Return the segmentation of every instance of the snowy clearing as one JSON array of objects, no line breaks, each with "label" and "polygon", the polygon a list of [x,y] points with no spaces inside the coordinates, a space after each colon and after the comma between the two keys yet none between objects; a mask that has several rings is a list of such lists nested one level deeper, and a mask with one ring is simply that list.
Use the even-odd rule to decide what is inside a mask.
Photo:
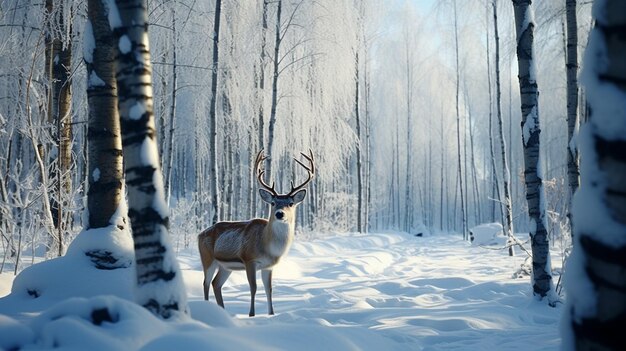
[{"label": "snowy clearing", "polygon": [[[212,290],[210,304],[202,300],[202,274],[198,255],[193,247],[179,254],[194,320],[164,323],[150,316],[148,312],[118,299],[100,298],[62,302],[41,315],[21,313],[28,308],[25,298],[0,298],[0,314],[9,315],[0,319],[0,348],[18,337],[25,338],[19,343],[29,350],[49,348],[55,345],[65,349],[82,349],[167,350],[175,346],[188,350],[206,348],[207,343],[217,349],[232,349],[235,345],[255,349],[320,349],[451,350],[557,350],[560,344],[558,329],[561,308],[552,308],[533,299],[529,279],[511,279],[524,257],[508,257],[506,250],[491,250],[474,246],[451,234],[420,237],[397,233],[329,235],[312,241],[296,241],[288,255],[274,270],[274,316],[267,316],[265,295],[260,284],[257,296],[257,317],[248,318],[249,292],[244,272],[235,272],[223,288],[226,314],[215,305]],[[112,327],[105,322],[99,327],[85,321],[97,306],[110,306],[126,323]],[[0,292],[6,293],[12,280],[7,273],[0,276]],[[79,316],[60,325],[54,316],[60,314]],[[73,296],[71,286],[67,286],[67,297]],[[209,328],[198,320],[218,328]],[[115,281],[100,283],[116,285]]]}]

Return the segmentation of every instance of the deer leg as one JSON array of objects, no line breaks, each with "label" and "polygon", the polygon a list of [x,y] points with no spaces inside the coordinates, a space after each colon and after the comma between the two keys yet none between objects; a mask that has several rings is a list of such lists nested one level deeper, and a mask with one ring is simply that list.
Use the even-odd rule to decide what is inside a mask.
[{"label": "deer leg", "polygon": [[230,275],[233,272],[222,267],[219,267],[217,274],[212,282],[213,289],[216,299],[217,304],[223,308],[224,308],[222,293],[221,289],[224,284],[227,280]]},{"label": "deer leg", "polygon": [[249,284],[250,289],[251,301],[249,315],[250,317],[255,316],[255,296],[257,288],[256,275],[256,264],[253,262],[249,262],[245,264],[247,277]]},{"label": "deer leg", "polygon": [[272,271],[273,270],[270,269],[266,270],[262,270],[262,279],[267,299],[268,309],[268,314],[270,315],[274,315],[273,305],[272,300]]},{"label": "deer leg", "polygon": [[204,279],[203,283],[204,295],[204,299],[208,301],[209,299],[209,285],[217,267],[215,266],[217,265],[213,260],[209,266],[204,269]]}]

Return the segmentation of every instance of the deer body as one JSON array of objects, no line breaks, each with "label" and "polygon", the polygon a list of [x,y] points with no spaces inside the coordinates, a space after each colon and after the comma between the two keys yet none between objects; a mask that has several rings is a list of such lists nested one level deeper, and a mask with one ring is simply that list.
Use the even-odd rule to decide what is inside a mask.
[{"label": "deer body", "polygon": [[[276,193],[274,186],[270,187],[261,179],[264,171],[259,168],[260,163],[265,159],[262,152],[258,153],[256,165],[259,182],[266,189],[259,189],[262,200],[272,205],[269,219],[262,219],[258,218],[247,221],[235,222],[218,222],[198,235],[198,245],[204,273],[204,280],[203,284],[205,301],[209,296],[209,282],[213,287],[214,293],[218,304],[224,307],[221,289],[233,270],[245,270],[250,288],[251,302],[249,316],[255,316],[256,272],[262,270],[262,279],[268,302],[268,314],[274,314],[272,302],[272,289],[271,285],[272,269],[288,250],[294,238],[295,222],[295,211],[298,204],[304,200],[307,190],[302,188],[311,180],[314,173],[313,155],[308,156],[303,154],[311,164],[309,168],[296,159],[309,173],[309,178],[304,183],[297,187],[293,187],[290,193],[283,195]],[[215,278],[211,281],[216,270]]]},{"label": "deer body", "polygon": [[265,219],[258,218],[249,221],[239,222],[220,222],[209,228],[199,235],[199,248],[201,256],[213,261],[226,269],[233,270],[244,270],[246,262],[254,262],[258,269],[268,269],[273,267],[279,260],[282,255],[287,251],[293,240],[294,230],[294,223],[273,223]]}]

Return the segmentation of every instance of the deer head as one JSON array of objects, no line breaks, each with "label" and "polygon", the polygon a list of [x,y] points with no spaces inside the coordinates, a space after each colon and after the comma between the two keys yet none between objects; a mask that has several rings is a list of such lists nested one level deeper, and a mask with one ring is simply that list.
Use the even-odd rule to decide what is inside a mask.
[{"label": "deer head", "polygon": [[262,167],[263,162],[267,159],[262,150],[257,155],[255,166],[257,173],[257,178],[262,188],[259,189],[259,193],[263,201],[271,205],[270,221],[276,220],[286,222],[293,222],[295,219],[295,207],[304,200],[307,191],[304,187],[312,180],[315,173],[315,168],[313,155],[311,150],[309,150],[309,155],[302,153],[301,154],[308,162],[309,166],[294,157],[294,160],[306,170],[308,174],[307,180],[295,187],[293,181],[291,183],[291,189],[289,193],[285,194],[278,194],[275,189],[275,185],[274,181],[270,187],[263,179],[265,171]]}]

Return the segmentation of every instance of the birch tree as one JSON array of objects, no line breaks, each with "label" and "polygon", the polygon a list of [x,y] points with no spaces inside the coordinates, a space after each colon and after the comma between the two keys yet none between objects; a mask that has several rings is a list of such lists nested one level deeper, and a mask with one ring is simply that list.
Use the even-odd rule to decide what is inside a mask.
[{"label": "birch tree", "polygon": [[545,198],[540,161],[540,124],[538,106],[538,97],[539,93],[536,78],[536,69],[534,59],[533,36],[535,27],[531,5],[532,0],[513,0],[517,39],[518,75],[519,81],[522,119],[522,141],[524,153],[524,177],[529,216],[531,221],[530,234],[532,253],[532,271],[531,282],[533,289],[533,294],[540,299],[547,297],[550,304],[555,304],[555,293],[552,279],[549,246],[545,212]]},{"label": "birch tree", "polygon": [[454,0],[454,18],[455,56],[456,78],[456,116],[457,138],[458,182],[460,194],[461,210],[461,226],[463,238],[467,240],[467,218],[464,195],[462,163],[461,152],[461,127],[459,106],[460,104],[459,100],[460,78],[459,58],[458,25],[457,2],[458,1]]},{"label": "birch tree", "polygon": [[[272,86],[271,105],[268,129],[267,146],[268,153],[272,156],[274,140],[274,133],[276,122],[276,117],[278,101],[278,81],[280,70],[280,50],[283,37],[281,30],[282,0],[278,0],[277,3],[275,29],[274,51],[272,59],[273,63]],[[272,172],[272,164],[271,159],[267,161],[266,168],[266,173],[271,176]]]},{"label": "birch tree", "polygon": [[357,232],[364,232],[363,221],[363,182],[362,178],[363,174],[362,165],[362,144],[361,129],[360,100],[359,88],[360,84],[360,65],[359,60],[360,40],[357,38],[357,43],[355,57],[355,95],[354,108],[357,138],[356,151],[357,192]]},{"label": "birch tree", "polygon": [[589,350],[618,350],[624,347],[623,323],[626,318],[626,263],[624,259],[626,224],[626,160],[624,153],[626,143],[626,65],[626,2],[618,0],[599,0],[594,3],[593,15],[596,21],[585,56],[581,80],[585,87],[591,111],[588,124],[583,127],[580,134],[581,170],[581,185],[574,199],[573,218],[575,222],[575,244],[568,265],[566,284],[568,299],[565,317],[564,349]]},{"label": "birch tree", "polygon": [[153,110],[152,79],[149,45],[147,31],[147,13],[145,0],[116,0],[115,4],[109,2],[108,17],[118,49],[116,57],[116,76],[118,92],[118,106],[121,124],[125,174],[128,191],[129,214],[134,242],[137,280],[136,301],[159,317],[167,319],[181,312],[188,313],[185,289],[181,274],[168,237],[169,210],[165,202],[162,173],[159,167],[159,159]]},{"label": "birch tree", "polygon": [[[568,181],[570,189],[570,198],[573,196],[579,185],[578,151],[574,139],[578,124],[578,59],[578,30],[576,8],[576,0],[566,0],[567,43],[566,46],[567,50],[566,54],[567,86],[567,118],[568,142],[567,149]],[[570,217],[570,212],[567,216]]]},{"label": "birch tree", "polygon": [[64,210],[70,204],[67,200],[71,191],[71,180],[69,173],[72,159],[71,154],[71,101],[72,97],[71,84],[72,55],[71,24],[71,8],[67,10],[65,0],[46,0],[47,25],[45,70],[49,79],[48,98],[48,122],[55,127],[56,131],[55,139],[58,146],[56,157],[57,165],[52,175],[56,183],[54,194],[51,198],[51,209],[57,233],[55,237],[59,256],[64,253],[64,244],[65,229]]},{"label": "birch tree", "polygon": [[84,31],[84,59],[87,70],[88,124],[88,136],[89,140],[88,157],[88,180],[89,184],[87,196],[88,214],[87,229],[107,227],[111,225],[110,221],[123,199],[123,169],[122,144],[119,115],[117,107],[117,84],[115,76],[115,59],[117,50],[108,21],[105,8],[101,0],[88,0],[88,18]]},{"label": "birch tree", "polygon": [[504,130],[501,103],[500,60],[500,52],[498,28],[497,7],[497,0],[493,0],[492,4],[493,8],[494,31],[495,41],[495,57],[496,79],[496,103],[497,109],[498,129],[501,149],[500,152],[503,171],[503,181],[504,199],[503,203],[504,207],[505,225],[506,234],[510,241],[509,245],[509,255],[513,257],[514,253],[512,243],[514,239],[512,206],[511,191],[511,180],[506,149],[506,141],[504,137]]},{"label": "birch tree", "polygon": [[218,159],[217,154],[217,124],[216,107],[219,61],[219,40],[221,12],[221,0],[216,0],[214,21],[213,38],[212,36],[213,44],[212,75],[211,76],[211,94],[209,110],[209,147],[210,149],[209,166],[210,174],[209,172],[213,211],[213,223],[217,223],[220,218],[220,194],[217,186],[219,182],[217,168]]}]

